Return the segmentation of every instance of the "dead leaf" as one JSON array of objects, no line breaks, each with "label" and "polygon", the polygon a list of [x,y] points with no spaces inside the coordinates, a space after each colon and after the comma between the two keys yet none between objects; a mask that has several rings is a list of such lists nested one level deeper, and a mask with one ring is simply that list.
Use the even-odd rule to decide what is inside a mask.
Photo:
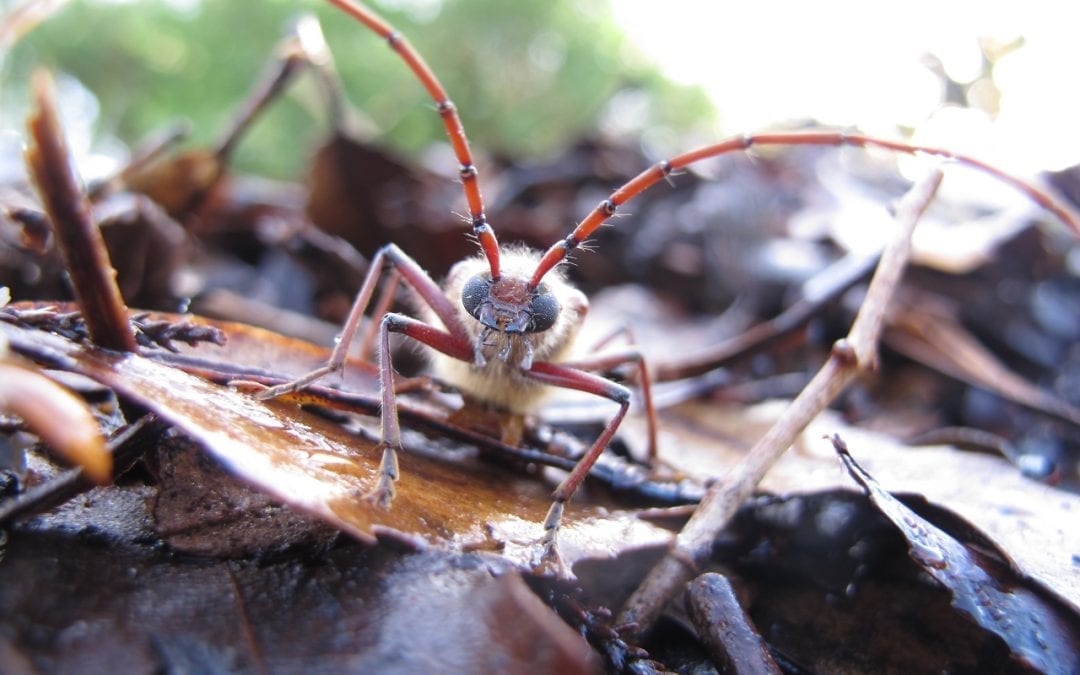
[{"label": "dead leaf", "polygon": [[[1080,512],[1080,496],[1025,478],[1007,459],[963,451],[947,446],[908,447],[889,437],[846,425],[835,413],[826,412],[811,424],[796,447],[782,457],[764,478],[759,489],[777,494],[795,494],[850,486],[823,436],[839,433],[853,445],[875,449],[861,463],[894,491],[918,493],[974,524],[1011,557],[1022,571],[1046,584],[1080,612],[1080,580],[1073,557],[1080,548],[1080,528],[1075,527],[1076,514]],[[698,401],[663,411],[660,427],[661,456],[673,467],[696,479],[725,475],[785,407],[781,401],[745,408]],[[630,438],[640,432],[638,419],[624,421],[624,430]]]},{"label": "dead leaf", "polygon": [[[5,578],[21,582],[0,584],[0,663],[4,672],[19,672],[18,664],[33,665],[27,672],[361,672],[404,673],[427,672],[585,673],[598,671],[598,660],[588,644],[530,592],[507,561],[491,554],[452,554],[440,550],[408,555],[393,547],[363,547],[348,541],[317,557],[251,561],[182,556],[125,538],[103,541],[100,530],[67,537],[44,521],[14,535],[2,568]],[[87,511],[86,523],[136,522],[141,496],[133,493],[110,517],[102,492],[87,504],[64,507]],[[114,498],[124,490],[111,487]]]},{"label": "dead leaf", "polygon": [[1080,628],[1075,614],[1070,615],[1049,598],[1031,587],[1008,566],[994,565],[987,555],[966,546],[895,499],[853,460],[840,436],[834,435],[833,443],[846,470],[865,491],[878,509],[901,531],[908,543],[910,555],[929,575],[951,591],[953,605],[985,629],[997,635],[1008,644],[1015,658],[1040,672],[1071,673],[1080,668]]},{"label": "dead leaf", "polygon": [[[393,506],[385,512],[362,498],[374,486],[380,455],[373,443],[345,431],[325,419],[281,403],[265,403],[137,355],[123,355],[74,344],[52,335],[0,323],[0,335],[6,336],[14,350],[49,361],[52,366],[81,373],[113,389],[122,397],[150,408],[200,444],[234,474],[282,502],[314,516],[362,540],[371,542],[378,533],[392,534],[420,545],[430,544],[460,548],[500,549],[511,560],[527,566],[542,535],[542,522],[550,504],[549,485],[528,478],[516,480],[514,474],[480,462],[460,463],[406,452],[401,458],[401,479]],[[560,551],[568,564],[589,556],[609,557],[629,547],[659,544],[670,540],[670,533],[638,519],[634,512],[587,505],[582,499],[571,504],[560,535]]]},{"label": "dead leaf", "polygon": [[964,328],[942,298],[922,294],[895,307],[890,318],[890,325],[883,338],[887,345],[917,361],[964,382],[993,392],[1007,399],[1071,423],[1075,427],[1080,426],[1080,409],[1049,392],[1038,388],[1011,370]]}]

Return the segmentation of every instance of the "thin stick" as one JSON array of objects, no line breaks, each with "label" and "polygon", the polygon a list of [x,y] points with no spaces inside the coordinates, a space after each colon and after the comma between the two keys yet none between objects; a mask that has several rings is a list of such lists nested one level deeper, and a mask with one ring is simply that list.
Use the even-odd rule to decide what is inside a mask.
[{"label": "thin stick", "polygon": [[116,271],[112,266],[101,234],[91,216],[89,203],[76,178],[56,110],[53,82],[47,71],[41,70],[34,74],[32,85],[35,108],[28,121],[30,144],[25,153],[27,165],[53,226],[66,269],[71,278],[72,288],[94,343],[108,349],[130,352],[137,350],[135,338],[127,318],[127,310],[116,282]]},{"label": "thin stick", "polygon": [[870,277],[880,258],[875,254],[857,258],[850,256],[835,263],[811,279],[804,287],[823,285],[828,286],[811,294],[806,293],[793,304],[775,317],[752,326],[740,334],[716,344],[670,361],[654,365],[656,382],[668,382],[702,375],[765,350],[808,324],[814,317],[819,315],[823,307],[837,300],[852,287]]},{"label": "thin stick", "polygon": [[876,367],[877,344],[885,311],[909,258],[913,228],[936,193],[942,178],[941,169],[936,167],[926,178],[911,189],[899,203],[895,219],[901,226],[896,238],[885,251],[847,338],[837,341],[826,363],[766,434],[757,442],[744,459],[730,474],[713,485],[666,555],[651,571],[623,608],[616,623],[633,626],[634,631],[641,633],[649,629],[667,603],[697,571],[698,564],[706,558],[716,537],[727,525],[741,504],[750,496],[766,473],[811,421],[862,372]]},{"label": "thin stick", "polygon": [[69,0],[25,0],[18,5],[7,9],[13,3],[5,3],[3,8],[6,13],[0,17],[0,54],[4,54],[13,46],[54,13],[59,11]]},{"label": "thin stick", "polygon": [[271,62],[244,103],[243,107],[215,145],[214,153],[222,163],[228,162],[241,138],[251,127],[254,120],[265,111],[268,105],[276,99],[309,62],[298,37],[293,35],[284,39],[278,46]]}]

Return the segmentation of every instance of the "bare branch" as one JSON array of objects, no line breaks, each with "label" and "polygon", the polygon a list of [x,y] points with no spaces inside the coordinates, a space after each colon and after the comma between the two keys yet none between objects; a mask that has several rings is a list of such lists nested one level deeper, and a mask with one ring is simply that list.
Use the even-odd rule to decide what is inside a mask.
[{"label": "bare branch", "polygon": [[940,168],[935,168],[924,180],[912,188],[899,203],[895,217],[900,227],[895,239],[884,252],[862,305],[847,338],[836,343],[828,360],[767,433],[759,440],[735,469],[712,486],[694,514],[672,544],[666,556],[656,565],[622,609],[617,623],[634,626],[639,634],[649,629],[664,607],[697,572],[698,565],[708,554],[716,537],[727,525],[741,504],[751,495],[766,473],[811,421],[833,401],[861,372],[872,369],[876,364],[876,350],[886,308],[909,258],[911,233],[939,187],[942,177]]}]

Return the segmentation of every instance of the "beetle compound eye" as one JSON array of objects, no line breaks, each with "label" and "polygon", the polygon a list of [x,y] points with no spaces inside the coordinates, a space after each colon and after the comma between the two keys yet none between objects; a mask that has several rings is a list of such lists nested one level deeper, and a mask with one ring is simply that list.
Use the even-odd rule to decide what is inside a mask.
[{"label": "beetle compound eye", "polygon": [[526,332],[539,332],[544,331],[552,327],[557,319],[561,308],[553,293],[542,291],[536,294],[530,303],[529,310],[531,317]]},{"label": "beetle compound eye", "polygon": [[468,280],[465,284],[462,291],[462,303],[467,312],[474,317],[479,318],[479,312],[481,304],[490,297],[491,280],[482,275],[475,275]]}]

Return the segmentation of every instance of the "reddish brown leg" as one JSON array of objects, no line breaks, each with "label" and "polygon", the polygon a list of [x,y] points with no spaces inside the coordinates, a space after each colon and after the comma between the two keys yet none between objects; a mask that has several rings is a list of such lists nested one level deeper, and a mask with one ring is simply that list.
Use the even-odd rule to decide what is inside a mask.
[{"label": "reddish brown leg", "polygon": [[[379,324],[379,362],[381,405],[380,419],[382,456],[377,484],[366,497],[384,507],[388,507],[394,496],[394,484],[398,477],[397,451],[401,446],[401,433],[397,412],[389,338],[389,332],[401,333],[453,357],[468,361],[472,360],[472,345],[452,306],[439,287],[421,267],[395,245],[391,244],[380,249],[374,257],[352,307],[340,337],[327,364],[285,384],[260,392],[257,397],[267,399],[303,388],[326,375],[342,369],[351,343],[355,336],[386,264],[390,265],[390,279],[377,304],[376,311],[383,315]],[[448,330],[438,329],[406,316],[386,312],[399,278],[403,279],[433,310]]]},{"label": "reddish brown leg", "polygon": [[455,358],[465,361],[471,361],[473,357],[472,345],[468,339],[457,336],[413,318],[398,313],[387,313],[381,319],[379,332],[380,408],[381,438],[379,445],[382,451],[378,481],[375,487],[366,497],[384,508],[388,507],[394,496],[394,485],[399,475],[397,453],[402,448],[400,426],[397,410],[393,378],[392,359],[389,346],[389,334],[393,332],[402,334]]},{"label": "reddish brown leg", "polygon": [[394,485],[400,474],[396,452],[402,447],[401,441],[400,424],[397,412],[389,342],[388,321],[391,315],[387,314],[380,323],[379,338],[380,347],[379,354],[380,391],[381,398],[380,409],[380,442],[377,447],[381,449],[381,456],[378,479],[376,485],[365,497],[383,508],[388,508],[395,494]]},{"label": "reddish brown leg", "polygon": [[544,521],[544,534],[542,542],[542,556],[540,562],[542,566],[558,565],[557,542],[557,533],[566,502],[572,497],[600,455],[610,442],[629,407],[631,393],[627,388],[597,375],[569,366],[542,362],[534,364],[530,370],[523,372],[529,377],[552,386],[577,390],[607,398],[619,404],[619,409],[590,448],[553,493],[554,501]]},{"label": "reddish brown leg", "polygon": [[[643,406],[645,410],[647,429],[647,456],[650,464],[654,464],[658,456],[658,420],[652,393],[651,378],[644,355],[636,344],[631,330],[625,326],[617,329],[595,343],[590,350],[590,356],[583,359],[565,363],[561,365],[592,372],[604,372],[628,363],[636,363]],[[596,353],[605,346],[619,337],[624,337],[630,344],[622,349]]]},{"label": "reddish brown leg", "polygon": [[389,272],[369,320],[367,329],[363,332],[358,350],[358,358],[370,362],[376,340],[379,334],[379,326],[383,318],[390,310],[395,298],[397,290],[400,284],[400,276],[393,267]]},{"label": "reddish brown leg", "polygon": [[[380,356],[382,448],[383,453],[378,483],[368,498],[387,506],[394,494],[393,484],[398,478],[397,451],[401,448],[400,429],[396,407],[396,398],[392,382],[393,373],[389,348],[389,332],[400,333],[454,358],[468,362],[473,359],[473,347],[469,340],[429,325],[411,317],[395,313],[387,313],[380,324]],[[626,387],[584,370],[569,366],[543,362],[534,364],[530,370],[522,372],[527,376],[548,385],[582,391],[607,398],[619,404],[619,409],[589,449],[553,493],[554,501],[545,519],[541,558],[541,564],[557,564],[557,532],[565,505],[576,491],[600,455],[610,442],[629,408],[631,393]],[[633,359],[632,349],[598,358],[590,364],[602,369],[610,368]]]},{"label": "reddish brown leg", "polygon": [[643,354],[635,344],[617,350],[613,350],[561,365],[579,370],[593,372],[606,372],[628,363],[636,363],[647,427],[647,453],[649,464],[655,463],[658,453],[658,421],[652,393],[651,378]]},{"label": "reddish brown leg", "polygon": [[380,277],[385,263],[392,265],[394,270],[433,310],[447,328],[450,335],[463,344],[468,344],[469,340],[465,329],[456,315],[454,309],[439,287],[423,269],[396,245],[389,244],[378,251],[356,297],[340,336],[326,364],[287,383],[264,390],[256,396],[261,399],[269,399],[298,390],[329,374],[340,371],[344,365],[351,342],[355,337]]}]

